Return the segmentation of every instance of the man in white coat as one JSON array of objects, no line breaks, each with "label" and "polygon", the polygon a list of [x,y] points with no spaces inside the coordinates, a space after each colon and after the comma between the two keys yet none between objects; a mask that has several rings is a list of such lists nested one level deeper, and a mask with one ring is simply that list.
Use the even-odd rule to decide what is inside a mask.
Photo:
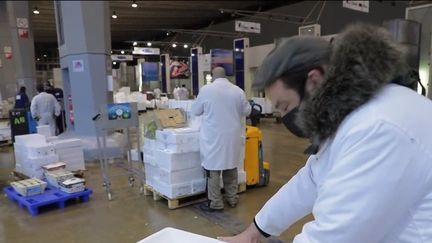
[{"label": "man in white coat", "polygon": [[178,94],[179,100],[188,100],[189,98],[189,92],[187,88],[186,89],[186,85],[183,84],[181,88],[179,89]]},{"label": "man in white coat", "polygon": [[61,108],[59,104],[54,96],[45,92],[43,85],[37,85],[37,90],[38,94],[33,97],[30,108],[32,116],[37,122],[38,126],[45,125],[49,125],[51,130],[51,135],[55,136],[56,126],[56,122],[55,117],[59,116],[61,112]]},{"label": "man in white coat", "polygon": [[214,82],[203,87],[200,91],[198,96],[192,107],[192,113],[197,116],[202,115],[202,122],[200,130],[200,151],[202,159],[202,165],[207,172],[207,185],[209,205],[202,205],[201,209],[212,212],[223,210],[224,206],[220,185],[220,178],[221,172],[225,191],[225,198],[230,207],[235,207],[238,202],[237,190],[238,188],[238,176],[237,167],[241,159],[241,151],[244,140],[242,136],[243,132],[243,121],[252,109],[245,97],[244,91],[232,84],[229,80],[225,78],[225,70],[221,67],[217,67],[212,71]]},{"label": "man in white coat", "polygon": [[254,88],[263,89],[284,116],[284,123],[294,134],[310,138],[312,146],[307,150],[311,155],[303,168],[268,201],[254,219],[254,223],[239,236],[219,238],[226,242],[245,243],[258,242],[261,236],[278,236],[298,220],[312,212],[314,220],[304,225],[302,232],[294,238],[294,243],[371,243],[432,242],[432,129],[428,129],[432,118],[432,102],[408,88],[415,80],[406,75],[409,71],[404,61],[403,53],[387,32],[377,26],[353,25],[337,37],[331,44],[317,37],[292,37],[282,43],[267,56],[257,73]]}]

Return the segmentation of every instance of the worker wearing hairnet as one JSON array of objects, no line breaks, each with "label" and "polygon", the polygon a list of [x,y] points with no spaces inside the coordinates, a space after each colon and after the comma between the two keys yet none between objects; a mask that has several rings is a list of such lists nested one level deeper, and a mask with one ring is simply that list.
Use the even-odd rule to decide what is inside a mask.
[{"label": "worker wearing hairnet", "polygon": [[254,84],[255,88],[263,89],[283,115],[283,123],[296,135],[309,138],[313,144],[307,150],[311,155],[302,169],[269,200],[255,217],[254,222],[246,231],[235,237],[221,237],[222,241],[241,243],[258,242],[261,236],[279,236],[295,222],[311,212],[315,220],[305,224],[300,234],[295,237],[294,243],[330,242],[335,243],[365,243],[432,242],[432,130],[428,128],[432,119],[432,104],[429,100],[404,86],[408,69],[404,62],[403,53],[387,32],[376,26],[352,25],[331,43],[317,37],[292,37],[283,42],[268,55],[259,69]]},{"label": "worker wearing hairnet", "polygon": [[51,130],[51,135],[55,135],[56,128],[56,124],[55,117],[59,116],[61,111],[61,107],[54,96],[45,92],[43,85],[38,85],[37,90],[38,94],[34,97],[33,97],[30,108],[32,116],[37,122],[38,126],[45,125],[49,125]]},{"label": "worker wearing hairnet", "polygon": [[201,209],[212,212],[222,210],[224,206],[220,185],[220,175],[222,175],[225,191],[225,196],[229,206],[234,207],[237,205],[238,201],[237,191],[238,187],[238,176],[237,167],[240,163],[244,140],[243,134],[245,117],[250,113],[251,107],[245,97],[244,91],[232,84],[229,80],[225,78],[225,70],[221,67],[216,67],[213,71],[214,82],[205,86],[201,89],[197,98],[192,107],[192,113],[197,116],[202,115],[202,122],[200,132],[200,150],[202,161],[202,165],[207,171],[207,183],[209,205],[202,205]]}]

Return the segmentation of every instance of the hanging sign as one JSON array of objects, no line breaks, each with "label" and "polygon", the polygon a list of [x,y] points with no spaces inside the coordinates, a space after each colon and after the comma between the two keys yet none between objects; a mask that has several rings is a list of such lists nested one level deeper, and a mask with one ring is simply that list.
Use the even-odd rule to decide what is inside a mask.
[{"label": "hanging sign", "polygon": [[344,0],[343,3],[343,7],[346,8],[351,9],[357,11],[368,13],[369,11],[369,1],[358,1],[348,0]]},{"label": "hanging sign", "polygon": [[113,61],[133,61],[133,56],[131,55],[111,55],[112,62]]},{"label": "hanging sign", "polygon": [[29,33],[28,29],[18,29],[18,33],[19,37],[24,38],[28,38],[29,34]]},{"label": "hanging sign", "polygon": [[6,59],[12,59],[12,48],[9,46],[5,46],[4,49],[4,54]]},{"label": "hanging sign", "polygon": [[261,27],[260,23],[243,21],[235,21],[235,31],[240,32],[256,33],[260,33],[261,31]]},{"label": "hanging sign", "polygon": [[83,60],[73,60],[72,63],[73,69],[72,67],[73,72],[84,72],[84,67]]},{"label": "hanging sign", "polygon": [[160,55],[160,49],[158,48],[146,48],[138,47],[134,47],[133,54],[148,55]]},{"label": "hanging sign", "polygon": [[17,18],[17,27],[20,28],[29,28],[28,19],[26,18]]}]

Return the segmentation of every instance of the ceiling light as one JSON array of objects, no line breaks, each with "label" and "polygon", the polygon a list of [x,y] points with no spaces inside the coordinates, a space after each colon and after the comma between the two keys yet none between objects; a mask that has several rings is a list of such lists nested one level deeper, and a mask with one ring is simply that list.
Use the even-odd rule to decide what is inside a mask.
[{"label": "ceiling light", "polygon": [[152,46],[152,43],[151,42],[147,42],[147,46],[150,47]]},{"label": "ceiling light", "polygon": [[134,8],[137,8],[138,7],[138,3],[137,5],[136,1],[132,1],[134,2],[130,5]]},{"label": "ceiling light", "polygon": [[168,36],[171,34],[168,32],[165,34]]},{"label": "ceiling light", "polygon": [[38,7],[34,7],[33,9],[33,13],[37,15],[40,14],[39,9],[38,11]]},{"label": "ceiling light", "polygon": [[117,19],[119,17],[116,15],[116,11],[113,11],[112,17],[113,19]]},{"label": "ceiling light", "polygon": [[173,43],[172,46],[173,48],[177,47],[177,44]]},{"label": "ceiling light", "polygon": [[40,61],[40,58],[37,58],[37,61]]},{"label": "ceiling light", "polygon": [[133,46],[137,46],[138,44],[135,40],[133,43]]},{"label": "ceiling light", "polygon": [[114,65],[118,64],[114,61],[113,64]]},{"label": "ceiling light", "polygon": [[183,47],[185,48],[188,48],[188,45],[186,44],[185,43]]},{"label": "ceiling light", "polygon": [[46,53],[45,55],[44,53],[43,57],[47,57]]},{"label": "ceiling light", "polygon": [[125,50],[124,52],[122,49],[121,54],[125,54]]}]

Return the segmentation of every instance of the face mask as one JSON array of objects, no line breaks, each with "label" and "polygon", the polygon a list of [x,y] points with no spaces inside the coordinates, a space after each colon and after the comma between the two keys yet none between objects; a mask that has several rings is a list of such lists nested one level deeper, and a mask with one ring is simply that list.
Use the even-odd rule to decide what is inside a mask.
[{"label": "face mask", "polygon": [[307,137],[303,131],[301,129],[295,122],[299,110],[298,107],[296,107],[282,117],[282,122],[288,130],[296,136],[299,137],[303,138]]}]

